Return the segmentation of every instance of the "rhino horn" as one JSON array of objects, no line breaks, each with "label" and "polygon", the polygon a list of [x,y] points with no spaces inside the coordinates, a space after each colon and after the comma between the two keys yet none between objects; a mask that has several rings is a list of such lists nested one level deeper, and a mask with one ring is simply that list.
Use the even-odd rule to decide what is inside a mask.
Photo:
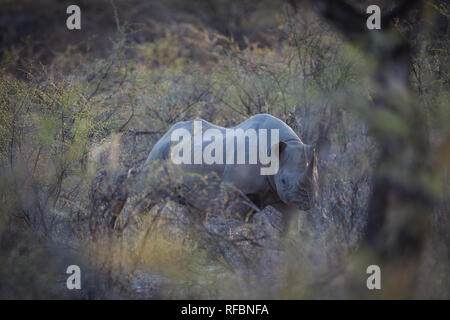
[{"label": "rhino horn", "polygon": [[315,161],[316,161],[315,156],[315,152],[311,146],[311,156],[308,165],[306,175],[308,178],[312,178],[314,173]]}]

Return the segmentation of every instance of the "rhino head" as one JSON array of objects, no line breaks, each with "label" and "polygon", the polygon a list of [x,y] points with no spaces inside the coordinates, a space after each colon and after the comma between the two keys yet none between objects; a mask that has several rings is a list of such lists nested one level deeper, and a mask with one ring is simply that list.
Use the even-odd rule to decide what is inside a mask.
[{"label": "rhino head", "polygon": [[274,177],[277,192],[280,199],[286,204],[293,205],[301,210],[309,210],[315,205],[318,194],[318,178],[316,152],[312,146],[299,143],[290,144],[280,141],[279,146],[279,171]]}]

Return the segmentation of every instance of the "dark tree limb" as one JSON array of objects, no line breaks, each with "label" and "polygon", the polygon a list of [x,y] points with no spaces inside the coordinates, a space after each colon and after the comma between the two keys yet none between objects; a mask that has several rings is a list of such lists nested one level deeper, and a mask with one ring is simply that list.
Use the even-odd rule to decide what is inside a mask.
[{"label": "dark tree limb", "polygon": [[320,0],[314,2],[314,7],[316,11],[333,25],[347,37],[352,39],[356,36],[363,35],[367,33],[366,22],[367,16],[354,8],[354,7],[343,1],[329,0]]}]

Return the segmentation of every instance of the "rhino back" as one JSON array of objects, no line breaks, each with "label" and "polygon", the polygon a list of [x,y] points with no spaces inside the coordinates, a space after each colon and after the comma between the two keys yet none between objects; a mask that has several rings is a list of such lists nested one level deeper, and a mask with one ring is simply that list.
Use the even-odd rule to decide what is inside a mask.
[{"label": "rhino back", "polygon": [[[279,139],[282,141],[303,143],[297,135],[289,126],[279,119],[268,114],[259,114],[250,118],[236,126],[229,129],[243,129],[241,130],[253,129],[257,131],[260,129],[279,129]],[[148,162],[156,159],[163,160],[168,160],[170,156],[170,148],[172,143],[171,136],[174,130],[181,129],[185,129],[192,134],[193,132],[194,121],[200,121],[202,124],[202,131],[204,132],[209,129],[216,129],[220,131],[225,139],[225,134],[226,128],[215,125],[202,119],[179,122],[172,126],[170,130],[156,143],[149,155]],[[207,144],[210,142],[203,142],[203,147]]]},{"label": "rhino back", "polygon": [[[173,132],[178,129],[182,129],[187,130],[193,137],[194,121],[200,121],[202,125],[202,131],[204,132],[209,129],[219,129],[224,135],[225,131],[225,128],[212,124],[202,119],[196,119],[194,120],[179,122],[172,126],[169,130],[155,145],[151,151],[144,165],[145,167],[158,160],[163,160],[167,163],[171,156],[171,145],[178,143],[170,140]],[[201,164],[182,164],[178,166],[182,171],[201,174],[202,175],[207,175],[214,172],[216,174],[220,176],[223,172],[224,166],[223,164],[215,164],[211,165]],[[194,149],[194,139],[192,139],[191,146],[192,154]],[[210,142],[202,142],[203,147]],[[193,163],[193,154],[191,160]]]},{"label": "rhino back", "polygon": [[281,120],[269,114],[259,114],[254,116],[233,128],[240,128],[244,130],[251,128],[256,130],[261,129],[279,129],[279,140],[287,142],[297,142],[303,144],[301,140],[295,132],[285,123]]}]

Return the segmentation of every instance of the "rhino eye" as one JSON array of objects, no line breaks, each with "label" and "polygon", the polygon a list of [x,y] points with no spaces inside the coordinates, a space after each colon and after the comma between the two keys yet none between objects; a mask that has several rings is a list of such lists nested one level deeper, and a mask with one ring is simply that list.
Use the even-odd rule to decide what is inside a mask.
[{"label": "rhino eye", "polygon": [[281,181],[283,183],[281,184],[286,184],[286,181],[283,177]]}]

